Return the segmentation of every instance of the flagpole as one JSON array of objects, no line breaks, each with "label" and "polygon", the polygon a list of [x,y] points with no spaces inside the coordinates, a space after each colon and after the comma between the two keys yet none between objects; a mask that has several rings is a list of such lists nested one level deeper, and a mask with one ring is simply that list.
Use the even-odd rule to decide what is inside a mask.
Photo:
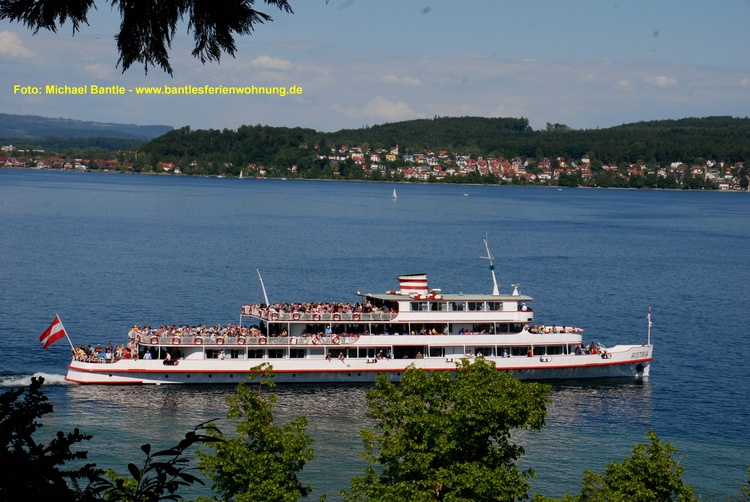
[{"label": "flagpole", "polygon": [[[67,330],[65,330],[64,326],[61,320],[60,319],[60,324],[63,329],[63,332],[71,347],[72,352],[75,357],[75,348],[70,339],[68,335]],[[56,314],[56,315],[59,320],[59,315]]]}]

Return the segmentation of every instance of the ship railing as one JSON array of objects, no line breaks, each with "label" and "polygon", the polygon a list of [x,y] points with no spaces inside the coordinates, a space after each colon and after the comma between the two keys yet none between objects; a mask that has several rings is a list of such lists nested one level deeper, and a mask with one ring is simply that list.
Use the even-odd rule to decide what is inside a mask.
[{"label": "ship railing", "polygon": [[151,336],[141,335],[139,343],[146,345],[172,346],[193,345],[207,346],[219,348],[228,345],[235,346],[239,345],[258,346],[270,345],[274,346],[301,345],[311,346],[327,344],[331,345],[348,344],[354,343],[359,339],[359,335],[354,334],[330,335],[310,335],[297,336],[238,336],[226,337],[220,336],[216,337],[190,336]]},{"label": "ship railing", "polygon": [[288,322],[299,321],[311,323],[317,323],[351,321],[353,323],[377,321],[390,321],[396,317],[396,313],[388,312],[377,312],[361,313],[357,312],[335,313],[301,312],[276,312],[254,306],[245,305],[242,310],[243,315],[247,315],[271,322]]}]

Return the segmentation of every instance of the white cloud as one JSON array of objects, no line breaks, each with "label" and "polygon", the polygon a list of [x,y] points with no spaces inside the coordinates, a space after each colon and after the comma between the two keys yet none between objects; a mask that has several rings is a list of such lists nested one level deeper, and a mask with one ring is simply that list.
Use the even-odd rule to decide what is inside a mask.
[{"label": "white cloud", "polygon": [[634,86],[630,81],[626,79],[622,79],[615,83],[614,88],[616,90],[622,90],[629,91],[634,90]]},{"label": "white cloud", "polygon": [[743,77],[740,81],[740,85],[744,87],[750,87],[750,77]]},{"label": "white cloud", "polygon": [[365,114],[376,119],[383,119],[389,121],[398,121],[416,118],[417,114],[406,102],[394,102],[387,99],[382,96],[378,95],[368,102],[364,110]]},{"label": "white cloud", "polygon": [[33,56],[33,52],[23,46],[21,38],[15,33],[7,31],[2,31],[0,34],[0,56],[7,56],[11,58],[24,58]]},{"label": "white cloud", "polygon": [[260,56],[252,60],[251,65],[252,67],[267,70],[283,71],[288,70],[292,68],[292,63],[289,61],[283,59],[266,56]]},{"label": "white cloud", "polygon": [[645,80],[647,83],[658,87],[667,88],[673,88],[678,86],[677,80],[671,77],[663,76],[652,75],[646,77]]},{"label": "white cloud", "polygon": [[108,65],[101,63],[95,63],[93,64],[84,65],[84,69],[87,74],[95,78],[103,79],[106,78],[111,78],[115,73],[113,69],[113,65]]},{"label": "white cloud", "polygon": [[390,74],[381,76],[381,81],[385,83],[389,83],[401,85],[413,85],[417,86],[421,84],[420,80],[415,78],[406,76],[402,77],[399,77],[395,75]]}]

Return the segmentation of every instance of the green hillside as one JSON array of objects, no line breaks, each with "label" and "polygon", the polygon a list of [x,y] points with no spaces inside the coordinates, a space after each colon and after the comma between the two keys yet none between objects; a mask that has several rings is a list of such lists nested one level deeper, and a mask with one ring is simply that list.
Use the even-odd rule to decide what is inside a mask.
[{"label": "green hillside", "polygon": [[303,169],[315,166],[324,167],[315,157],[315,147],[327,155],[331,146],[354,145],[374,150],[399,146],[400,153],[442,150],[476,156],[533,159],[550,158],[579,159],[585,155],[607,164],[636,163],[692,162],[696,159],[712,159],[729,162],[750,161],[750,119],[727,117],[692,118],[635,123],[602,129],[574,130],[560,124],[551,124],[544,130],[533,131],[525,118],[437,117],[433,119],[413,120],[327,133],[318,132],[311,129],[261,126],[243,126],[236,130],[191,130],[187,128],[172,131],[145,144],[142,148],[155,161],[169,161],[181,165],[191,162],[219,162],[240,166],[251,163],[282,168],[298,165]]}]

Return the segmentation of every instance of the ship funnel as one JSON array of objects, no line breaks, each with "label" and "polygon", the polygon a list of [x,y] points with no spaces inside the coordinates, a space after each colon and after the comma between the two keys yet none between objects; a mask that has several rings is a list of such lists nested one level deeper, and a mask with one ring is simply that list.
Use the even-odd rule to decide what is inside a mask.
[{"label": "ship funnel", "polygon": [[422,294],[428,294],[428,283],[426,274],[416,274],[414,275],[403,275],[398,277],[400,288],[400,293],[408,295],[417,293]]}]

